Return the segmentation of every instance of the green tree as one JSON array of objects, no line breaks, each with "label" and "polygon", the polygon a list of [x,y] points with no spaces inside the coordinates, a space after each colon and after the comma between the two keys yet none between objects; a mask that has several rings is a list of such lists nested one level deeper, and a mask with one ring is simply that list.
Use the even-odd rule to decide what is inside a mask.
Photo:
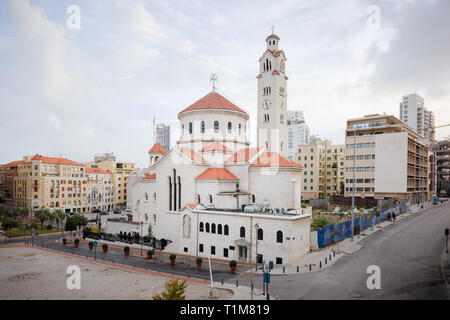
[{"label": "green tree", "polygon": [[155,300],[185,300],[185,296],[184,294],[187,287],[186,281],[179,282],[179,278],[165,282],[165,290],[161,294],[157,294],[152,297]]},{"label": "green tree", "polygon": [[73,217],[77,227],[84,226],[86,226],[88,222],[87,218],[83,216],[79,215],[74,215]]},{"label": "green tree", "polygon": [[328,225],[333,223],[329,221],[329,220],[324,217],[320,216],[316,216],[312,218],[314,219],[313,220],[311,224],[311,228],[316,229],[320,229]]},{"label": "green tree", "polygon": [[66,217],[66,216],[62,211],[61,209],[56,209],[54,213],[55,217],[55,221],[56,221],[58,227],[60,227],[60,223],[64,222]]},{"label": "green tree", "polygon": [[154,236],[153,237],[153,232],[151,223],[149,223],[148,232],[148,236],[149,238],[153,238]]},{"label": "green tree", "polygon": [[28,208],[18,207],[15,211],[15,217],[21,222],[27,217],[29,212]]},{"label": "green tree", "polygon": [[43,207],[36,211],[35,210],[34,216],[38,219],[40,220],[41,224],[41,228],[43,228],[43,226],[44,222],[49,220],[51,218],[51,214],[48,208]]},{"label": "green tree", "polygon": [[2,220],[2,228],[5,230],[6,234],[8,230],[13,228],[17,228],[19,225],[18,221],[15,220],[9,217],[4,217]]},{"label": "green tree", "polygon": [[10,215],[9,212],[7,208],[4,204],[0,204],[0,216],[7,217],[11,216]]},{"label": "green tree", "polygon": [[76,230],[78,225],[75,217],[69,217],[66,222],[65,227],[65,231],[69,231],[71,237],[71,232]]}]

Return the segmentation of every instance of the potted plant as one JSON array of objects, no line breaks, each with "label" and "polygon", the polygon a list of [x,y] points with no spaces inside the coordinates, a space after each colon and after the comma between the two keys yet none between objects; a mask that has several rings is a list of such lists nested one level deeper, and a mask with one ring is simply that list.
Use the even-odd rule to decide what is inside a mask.
[{"label": "potted plant", "polygon": [[90,250],[92,250],[94,246],[94,244],[91,240],[88,244]]},{"label": "potted plant", "polygon": [[152,259],[152,255],[153,256],[155,252],[152,248],[151,250],[148,250],[147,253],[147,259]]},{"label": "potted plant", "polygon": [[124,250],[125,256],[128,256],[130,251],[130,247],[129,246],[125,246],[127,247],[124,247]]},{"label": "potted plant", "polygon": [[236,269],[237,263],[235,260],[231,260],[229,264],[230,268],[232,273],[235,273]]},{"label": "potted plant", "polygon": [[64,237],[62,240],[64,246],[65,245],[67,244],[67,238]]},{"label": "potted plant", "polygon": [[74,242],[75,249],[76,248],[80,247],[79,246],[80,239],[79,241],[79,239],[75,239]]},{"label": "potted plant", "polygon": [[175,263],[176,255],[175,254],[171,254],[170,257],[171,265],[174,265]]},{"label": "potted plant", "polygon": [[106,253],[108,249],[108,245],[107,244],[103,244],[102,246],[103,252],[105,252]]},{"label": "potted plant", "polygon": [[200,257],[196,259],[197,267],[199,270],[201,268],[202,262],[203,261],[202,258],[200,258]]}]

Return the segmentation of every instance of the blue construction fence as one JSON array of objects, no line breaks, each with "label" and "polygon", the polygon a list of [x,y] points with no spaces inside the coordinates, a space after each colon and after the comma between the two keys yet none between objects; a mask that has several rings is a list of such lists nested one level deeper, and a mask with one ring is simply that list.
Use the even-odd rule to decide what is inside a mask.
[{"label": "blue construction fence", "polygon": [[[410,206],[408,201],[404,201],[396,204],[392,207],[382,208],[379,217],[376,211],[361,216],[360,218],[354,219],[354,223],[355,229],[361,233],[362,232],[373,225],[377,225],[384,221],[388,220],[388,213],[393,211],[396,215],[410,210]],[[320,249],[327,245],[341,241],[352,236],[352,221],[347,221],[345,222],[333,225],[328,225],[321,229],[317,229],[317,245]]]}]

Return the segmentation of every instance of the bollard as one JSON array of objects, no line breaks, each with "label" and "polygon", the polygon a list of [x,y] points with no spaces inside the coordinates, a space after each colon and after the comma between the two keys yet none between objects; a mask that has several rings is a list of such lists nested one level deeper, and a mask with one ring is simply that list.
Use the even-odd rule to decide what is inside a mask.
[{"label": "bollard", "polygon": [[325,264],[327,264],[327,257],[325,257]]},{"label": "bollard", "polygon": [[221,284],[222,286],[224,283],[224,279],[222,277]]},{"label": "bollard", "polygon": [[333,251],[333,257],[335,257],[335,251]]},{"label": "bollard", "polygon": [[299,271],[299,266],[297,266],[297,274]]},{"label": "bollard", "polygon": [[322,262],[320,260],[319,264],[319,268],[323,267],[322,266]]},{"label": "bollard", "polygon": [[283,273],[285,273],[285,266],[283,266]]},{"label": "bollard", "polygon": [[331,255],[332,254],[329,254],[329,260],[330,262],[332,258]]},{"label": "bollard", "polygon": [[310,263],[309,267],[309,271],[313,270],[312,269],[312,265]]},{"label": "bollard", "polygon": [[236,287],[238,287],[238,281],[236,279]]}]

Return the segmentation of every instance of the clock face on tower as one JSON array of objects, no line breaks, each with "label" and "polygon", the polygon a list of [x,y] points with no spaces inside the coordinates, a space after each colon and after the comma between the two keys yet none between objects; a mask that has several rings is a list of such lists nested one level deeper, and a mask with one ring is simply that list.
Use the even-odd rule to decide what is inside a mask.
[{"label": "clock face on tower", "polygon": [[263,108],[261,109],[268,110],[270,109],[272,104],[270,100],[269,99],[265,99],[263,102],[261,107]]}]

